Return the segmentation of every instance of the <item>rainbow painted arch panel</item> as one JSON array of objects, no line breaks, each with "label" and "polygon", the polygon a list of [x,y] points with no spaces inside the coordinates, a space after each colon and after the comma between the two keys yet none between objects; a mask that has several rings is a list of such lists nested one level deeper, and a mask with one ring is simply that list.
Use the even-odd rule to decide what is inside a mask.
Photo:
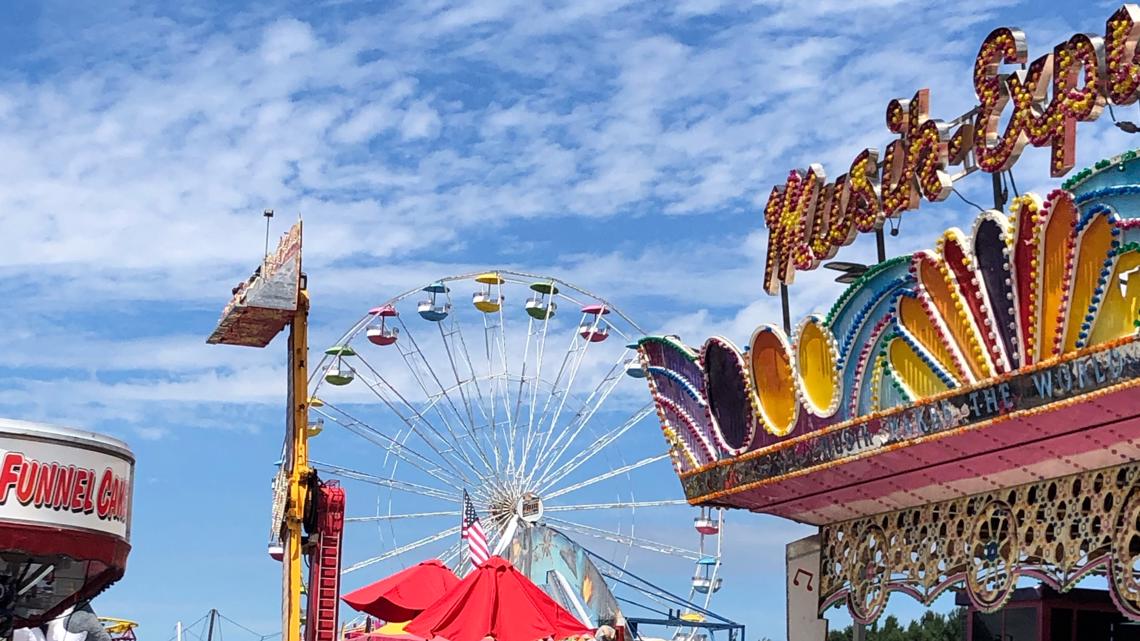
[{"label": "rainbow painted arch panel", "polygon": [[640,357],[676,471],[691,503],[744,508],[820,525],[1140,459],[1140,344],[1135,339],[1140,320],[1140,161],[1134,151],[1082,171],[1044,198],[1029,193],[1014,200],[1008,213],[989,211],[979,214],[970,232],[950,228],[932,248],[876,264],[846,290],[827,314],[806,317],[789,338],[777,325],[759,326],[744,350],[722,337],[709,338],[698,351],[671,337],[648,337],[639,342]]}]

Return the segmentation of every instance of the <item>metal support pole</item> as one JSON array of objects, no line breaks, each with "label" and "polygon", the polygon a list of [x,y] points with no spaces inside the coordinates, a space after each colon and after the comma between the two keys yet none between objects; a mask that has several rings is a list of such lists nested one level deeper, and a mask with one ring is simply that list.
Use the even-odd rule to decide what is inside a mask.
[{"label": "metal support pole", "polygon": [[865,641],[866,637],[866,626],[863,624],[855,623],[853,626],[853,641]]},{"label": "metal support pole", "polygon": [[275,212],[271,209],[264,209],[263,214],[266,220],[266,230],[264,251],[263,258],[263,264],[269,253],[270,229],[271,218],[272,219]]},{"label": "metal support pole", "polygon": [[994,209],[1000,211],[1004,211],[1004,207],[1006,202],[1006,194],[1002,184],[1000,172],[991,174],[994,203]]},{"label": "metal support pole", "polygon": [[780,293],[783,319],[783,325],[786,335],[791,336],[791,324],[788,289],[786,284],[781,283]]},{"label": "metal support pole", "polygon": [[308,501],[307,481],[311,472],[308,462],[307,446],[308,434],[308,413],[307,322],[309,307],[309,299],[303,277],[296,310],[291,324],[289,338],[289,407],[286,440],[288,449],[285,461],[289,482],[289,499],[285,517],[283,601],[283,641],[301,641],[303,552],[302,547],[304,508]]},{"label": "metal support pole", "polygon": [[876,229],[876,238],[877,258],[878,264],[886,261],[885,239],[882,226]]},{"label": "metal support pole", "polygon": [[209,613],[209,619],[207,637],[207,641],[213,641],[214,629],[217,613],[217,609],[211,609]]}]

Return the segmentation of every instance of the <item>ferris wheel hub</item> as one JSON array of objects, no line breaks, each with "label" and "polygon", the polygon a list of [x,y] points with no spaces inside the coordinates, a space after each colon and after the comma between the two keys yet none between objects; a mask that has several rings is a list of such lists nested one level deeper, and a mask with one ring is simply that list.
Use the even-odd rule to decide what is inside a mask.
[{"label": "ferris wheel hub", "polygon": [[491,498],[489,509],[492,518],[505,521],[517,518],[527,523],[533,524],[540,521],[544,513],[544,502],[537,493],[523,490],[501,491]]},{"label": "ferris wheel hub", "polygon": [[536,523],[542,518],[544,511],[544,505],[542,500],[536,493],[528,492],[521,496],[516,504],[515,514],[526,523]]}]

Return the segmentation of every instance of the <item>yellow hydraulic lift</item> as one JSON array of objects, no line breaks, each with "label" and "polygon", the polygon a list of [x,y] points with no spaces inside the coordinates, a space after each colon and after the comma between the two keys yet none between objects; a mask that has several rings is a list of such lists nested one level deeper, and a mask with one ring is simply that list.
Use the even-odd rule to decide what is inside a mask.
[{"label": "yellow hydraulic lift", "polygon": [[[288,346],[288,416],[285,438],[285,454],[274,489],[274,535],[280,537],[283,582],[282,589],[282,641],[301,641],[302,616],[303,560],[302,540],[306,507],[311,499],[308,494],[311,471],[308,460],[309,421],[307,328],[309,301],[301,260],[302,225],[299,220],[282,238],[275,252],[266,254],[264,260],[251,277],[234,288],[233,295],[208,343],[247,346],[264,348],[286,327],[290,328]],[[267,223],[272,216],[272,210],[266,210]]]}]

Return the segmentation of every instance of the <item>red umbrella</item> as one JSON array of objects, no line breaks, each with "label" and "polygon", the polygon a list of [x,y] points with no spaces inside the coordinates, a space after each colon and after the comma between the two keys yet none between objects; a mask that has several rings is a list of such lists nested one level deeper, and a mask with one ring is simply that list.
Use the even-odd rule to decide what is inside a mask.
[{"label": "red umbrella", "polygon": [[488,635],[498,641],[536,641],[549,638],[559,641],[573,636],[588,635],[594,633],[502,557],[491,557],[435,603],[414,618],[406,627],[407,632],[423,638],[443,637],[452,641],[480,641]]},{"label": "red umbrella", "polygon": [[459,579],[440,561],[433,559],[418,564],[342,597],[349,606],[357,610],[389,622],[403,622],[411,619],[459,584]]}]

